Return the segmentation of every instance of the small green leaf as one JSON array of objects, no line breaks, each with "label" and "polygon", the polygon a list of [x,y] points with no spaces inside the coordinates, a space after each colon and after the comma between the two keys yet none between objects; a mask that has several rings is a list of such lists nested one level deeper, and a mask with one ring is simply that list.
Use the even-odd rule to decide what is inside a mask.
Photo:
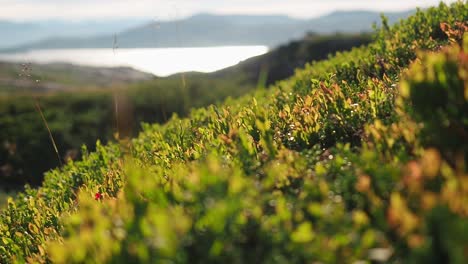
[{"label": "small green leaf", "polygon": [[308,222],[304,223],[302,223],[296,230],[296,231],[292,233],[291,238],[293,242],[300,243],[307,243],[313,240],[314,238],[314,233],[312,229],[312,224]]}]

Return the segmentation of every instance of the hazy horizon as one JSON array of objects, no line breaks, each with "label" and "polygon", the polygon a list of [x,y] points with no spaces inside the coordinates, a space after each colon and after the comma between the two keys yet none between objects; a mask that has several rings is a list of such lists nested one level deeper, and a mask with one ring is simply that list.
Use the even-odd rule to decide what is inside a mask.
[{"label": "hazy horizon", "polygon": [[[19,22],[53,21],[58,20],[79,22],[83,21],[128,20],[136,19],[141,20],[156,20],[163,21],[180,19],[201,13],[206,13],[224,15],[282,15],[294,18],[314,18],[338,11],[361,11],[394,12],[406,11],[419,7],[423,8],[436,5],[442,1],[436,0],[420,0],[398,1],[381,0],[377,2],[369,0],[350,1],[340,0],[330,0],[325,2],[316,0],[292,0],[288,1],[274,0],[246,0],[226,1],[204,0],[197,1],[181,0],[141,0],[137,2],[130,0],[105,0],[101,1],[85,0],[66,2],[59,0],[0,0],[0,20]],[[455,0],[444,0],[445,3],[457,2]]]}]

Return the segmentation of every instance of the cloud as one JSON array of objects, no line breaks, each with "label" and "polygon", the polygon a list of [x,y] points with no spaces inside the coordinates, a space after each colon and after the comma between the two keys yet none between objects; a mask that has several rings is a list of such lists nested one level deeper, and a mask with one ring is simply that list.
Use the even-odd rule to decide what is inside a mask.
[{"label": "cloud", "polygon": [[[348,0],[238,0],[130,0],[75,0],[71,1],[57,0],[0,0],[0,19],[19,20],[64,19],[71,20],[144,17],[163,20],[186,16],[201,12],[260,14],[285,14],[296,17],[312,17],[337,10],[351,10],[360,9],[382,11],[397,11],[410,9],[418,6],[425,7],[438,4],[439,0],[358,0],[354,1]],[[447,0],[446,2],[455,2],[455,0]]]}]

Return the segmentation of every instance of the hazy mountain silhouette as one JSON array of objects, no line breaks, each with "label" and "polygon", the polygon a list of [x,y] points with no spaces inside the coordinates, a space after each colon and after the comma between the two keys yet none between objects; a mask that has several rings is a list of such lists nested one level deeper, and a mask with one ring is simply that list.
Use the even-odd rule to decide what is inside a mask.
[{"label": "hazy mountain silhouette", "polygon": [[[373,23],[380,23],[380,13],[361,11],[343,11],[333,13],[317,18],[305,20],[295,19],[286,16],[274,15],[263,16],[257,15],[225,15],[199,14],[182,20],[163,22],[152,22],[115,34],[111,32],[105,35],[90,37],[83,37],[80,33],[75,37],[56,37],[26,45],[19,46],[15,49],[43,49],[66,48],[111,48],[115,46],[122,48],[167,47],[187,47],[233,45],[265,45],[273,47],[291,40],[302,38],[307,32],[328,33],[341,32],[346,33],[371,31]],[[391,23],[395,22],[410,15],[413,11],[393,13],[386,14]]]},{"label": "hazy mountain silhouette", "polygon": [[13,22],[0,20],[0,36],[2,36],[0,40],[0,48],[12,47],[40,41],[50,38],[61,37],[88,37],[122,31],[144,23],[145,19],[129,19],[125,20],[92,21],[76,22],[69,22],[56,20],[29,22]]}]

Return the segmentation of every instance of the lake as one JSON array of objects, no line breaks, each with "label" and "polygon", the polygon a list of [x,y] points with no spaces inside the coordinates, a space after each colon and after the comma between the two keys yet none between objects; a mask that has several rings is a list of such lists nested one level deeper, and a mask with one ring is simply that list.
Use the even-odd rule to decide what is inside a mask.
[{"label": "lake", "polygon": [[78,65],[102,67],[114,67],[127,66],[138,70],[147,72],[164,77],[175,73],[192,71],[201,72],[212,72],[226,68],[237,64],[242,61],[252,57],[264,54],[269,51],[267,46],[226,46],[224,47],[179,48],[148,48],[126,49],[67,49],[33,50],[18,53],[4,54],[0,54],[0,60],[15,62],[46,63],[69,63]]}]

